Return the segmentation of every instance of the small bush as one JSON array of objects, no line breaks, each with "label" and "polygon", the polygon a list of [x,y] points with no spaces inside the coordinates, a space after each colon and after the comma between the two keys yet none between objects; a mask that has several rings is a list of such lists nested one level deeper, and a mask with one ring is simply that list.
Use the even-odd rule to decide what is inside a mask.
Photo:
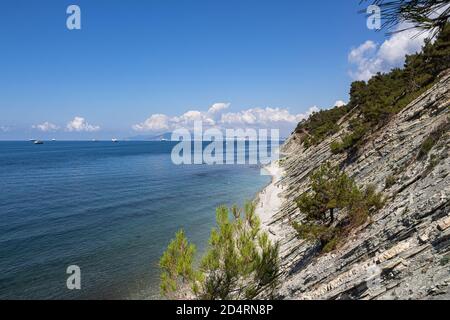
[{"label": "small bush", "polygon": [[327,242],[327,233],[329,232],[329,228],[328,227],[324,225],[320,225],[311,223],[308,223],[300,224],[294,221],[293,226],[295,230],[296,230],[299,237],[300,238],[308,241],[313,242],[318,240],[319,241],[323,244]]},{"label": "small bush", "polygon": [[339,154],[344,152],[344,148],[342,143],[337,141],[331,142],[330,149],[333,154]]},{"label": "small bush", "polygon": [[446,122],[440,125],[435,129],[430,134],[422,143],[419,149],[418,156],[416,157],[420,160],[423,160],[427,158],[429,153],[431,150],[445,133],[450,129],[450,122],[446,120]]},{"label": "small bush", "polygon": [[375,186],[370,184],[366,188],[363,195],[365,204],[369,211],[377,211],[381,209],[385,205],[385,201],[383,196],[382,193],[380,193],[376,192],[376,188]]},{"label": "small bush", "polygon": [[430,158],[426,171],[426,173],[430,173],[440,162],[441,159],[440,159],[438,155],[432,154],[430,157]]},{"label": "small bush", "polygon": [[386,178],[385,183],[385,188],[388,189],[389,189],[396,184],[397,180],[397,179],[394,175],[390,175]]},{"label": "small bush", "polygon": [[443,257],[440,261],[440,265],[443,266],[444,266],[450,263],[450,254],[447,254],[447,255]]},{"label": "small bush", "polygon": [[340,107],[336,107],[328,110],[322,110],[311,115],[308,119],[303,121],[299,123],[295,131],[297,133],[306,133],[303,143],[305,148],[318,144],[328,137],[338,132],[340,128],[337,124],[339,120],[349,111],[345,105]]},{"label": "small bush", "polygon": [[323,254],[324,253],[328,253],[334,251],[337,247],[340,241],[340,238],[336,236],[337,237],[334,237],[328,242],[326,244],[322,249]]},{"label": "small bush", "polygon": [[342,138],[341,142],[333,142],[330,147],[333,154],[337,154],[354,149],[358,147],[359,143],[364,136],[368,130],[368,127],[362,123],[360,119],[355,119],[350,122],[350,126],[349,128],[351,131]]},{"label": "small bush", "polygon": [[435,144],[437,142],[430,136],[426,138],[421,145],[419,150],[418,157],[419,160],[422,160],[427,157],[428,154],[431,150]]}]

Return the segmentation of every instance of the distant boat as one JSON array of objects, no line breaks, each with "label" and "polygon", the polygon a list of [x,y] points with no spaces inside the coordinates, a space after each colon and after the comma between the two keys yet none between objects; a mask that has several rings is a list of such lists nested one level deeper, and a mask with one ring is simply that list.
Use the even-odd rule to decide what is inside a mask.
[{"label": "distant boat", "polygon": [[40,145],[44,144],[44,142],[40,140],[35,140],[34,143],[36,145]]},{"label": "distant boat", "polygon": [[117,139],[113,138],[112,141],[113,143],[117,143],[119,141]]},{"label": "distant boat", "polygon": [[53,138],[52,140],[53,142],[57,140]]}]

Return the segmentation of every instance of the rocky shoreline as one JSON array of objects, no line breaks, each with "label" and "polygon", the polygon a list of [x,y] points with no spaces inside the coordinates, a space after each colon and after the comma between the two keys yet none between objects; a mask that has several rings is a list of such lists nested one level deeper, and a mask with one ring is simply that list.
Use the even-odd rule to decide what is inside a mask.
[{"label": "rocky shoreline", "polygon": [[283,200],[281,194],[285,188],[282,180],[285,175],[283,168],[280,165],[279,161],[275,161],[262,169],[271,175],[272,179],[271,183],[264,188],[258,195],[256,201],[256,207],[255,212],[259,217],[261,221],[261,225],[263,230],[268,232],[270,239],[274,242],[280,241],[282,236],[282,229],[274,229],[278,226],[272,227],[270,225],[273,217],[281,208]]},{"label": "rocky shoreline", "polygon": [[[294,133],[283,146],[282,150],[287,156],[267,169],[273,176],[272,183],[260,193],[256,211],[273,240],[280,242],[281,284],[278,293],[280,299],[450,299],[450,136],[448,130],[431,150],[427,159],[419,159],[417,154],[423,141],[440,125],[448,123],[450,115],[450,72],[445,72],[434,86],[411,103],[381,128],[377,128],[366,141],[360,153],[350,162],[344,155],[333,155],[330,151],[330,144],[345,134],[349,119],[340,119],[341,131],[316,146],[305,150],[300,142],[301,137]],[[299,239],[290,224],[292,220],[301,221],[302,217],[295,204],[295,199],[308,189],[308,175],[327,160],[336,166],[345,163],[345,171],[361,185],[373,184],[387,197],[387,204],[367,223],[354,232],[345,244],[330,254],[319,254],[316,247]],[[387,177],[394,177],[393,185],[386,186]]]}]

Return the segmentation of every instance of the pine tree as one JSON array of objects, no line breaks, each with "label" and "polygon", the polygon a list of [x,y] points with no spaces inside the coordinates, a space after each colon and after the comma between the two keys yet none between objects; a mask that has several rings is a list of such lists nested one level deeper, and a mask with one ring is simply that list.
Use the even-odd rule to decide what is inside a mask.
[{"label": "pine tree", "polygon": [[211,300],[220,299],[250,299],[255,297],[262,288],[273,283],[276,279],[278,271],[278,245],[272,245],[268,239],[268,235],[260,230],[260,220],[255,214],[254,204],[246,203],[243,216],[235,206],[231,211],[231,217],[228,208],[220,207],[217,211],[217,228],[212,231],[209,243],[209,248],[201,263],[201,270],[206,276],[202,298]]},{"label": "pine tree", "polygon": [[193,261],[196,250],[195,246],[189,243],[185,236],[184,231],[181,230],[177,233],[175,238],[169,245],[166,251],[162,256],[159,263],[161,270],[161,282],[160,287],[162,295],[174,298],[179,294],[181,290],[188,290],[190,285],[194,292],[198,291],[197,283],[201,278],[199,273],[193,269]]},{"label": "pine tree", "polygon": [[274,292],[279,269],[278,252],[278,244],[272,244],[268,237],[267,233],[261,231],[260,219],[255,215],[255,207],[253,203],[247,203],[244,208],[244,212],[235,207],[230,210],[225,207],[219,207],[216,212],[217,226],[211,232],[208,249],[201,260],[199,268],[193,268],[193,260],[195,248],[189,244],[182,231],[178,233],[165,252],[161,259],[161,291],[164,296],[171,298],[176,298],[180,296],[180,291],[186,291],[189,287],[191,295],[200,299],[209,300],[224,299],[228,300],[241,299],[252,299],[256,297],[264,290],[269,295]]},{"label": "pine tree", "polygon": [[[320,242],[323,251],[326,252],[333,250],[345,237],[350,230],[366,222],[371,211],[378,210],[384,205],[382,195],[376,192],[374,187],[368,186],[363,192],[357,185],[348,175],[337,167],[330,166],[330,163],[326,163],[310,175],[311,182],[309,191],[302,194],[297,200],[297,204],[300,211],[304,216],[304,221],[301,223],[294,222],[293,226],[297,231],[299,237],[310,242]],[[337,209],[339,213],[339,220],[335,216]]]}]

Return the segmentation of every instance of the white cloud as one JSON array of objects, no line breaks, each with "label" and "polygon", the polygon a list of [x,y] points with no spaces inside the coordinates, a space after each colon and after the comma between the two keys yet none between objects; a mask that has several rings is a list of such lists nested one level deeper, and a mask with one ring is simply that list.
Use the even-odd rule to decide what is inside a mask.
[{"label": "white cloud", "polygon": [[87,122],[83,117],[76,116],[74,119],[67,124],[66,129],[71,132],[92,132],[100,130],[99,126],[92,125]]},{"label": "white cloud", "polygon": [[[379,45],[370,40],[366,41],[358,47],[351,50],[348,56],[348,60],[354,67],[349,73],[354,80],[362,80],[367,81],[374,75],[379,72],[389,72],[392,68],[404,66],[405,56],[419,52],[423,45],[425,40],[430,34],[425,32],[418,34],[418,30],[406,30],[406,31],[394,33],[391,37]],[[406,29],[408,26],[404,24],[398,27],[398,30]]]},{"label": "white cloud", "polygon": [[188,126],[192,125],[196,121],[201,121],[205,124],[207,125],[214,126],[215,125],[215,121],[212,116],[211,114],[193,110],[189,111],[182,115],[178,117],[174,117],[171,119],[172,123],[178,126]]},{"label": "white cloud", "polygon": [[169,117],[163,114],[156,114],[154,115],[153,115],[142,123],[134,125],[133,126],[132,128],[136,131],[157,131],[168,130],[170,129],[169,124]]},{"label": "white cloud", "polygon": [[9,132],[11,130],[10,127],[6,126],[0,126],[0,131],[5,132]]},{"label": "white cloud", "polygon": [[341,100],[339,100],[335,102],[334,107],[341,107],[346,105],[347,103]]},{"label": "white cloud", "polygon": [[179,116],[170,117],[163,114],[155,114],[151,116],[143,122],[132,126],[133,130],[145,132],[145,131],[154,132],[159,132],[172,130],[181,127],[193,127],[195,121],[202,121],[205,126],[215,126],[217,121],[220,117],[221,113],[229,107],[230,103],[216,103],[211,106],[207,112],[198,111],[196,110],[191,110]]},{"label": "white cloud", "polygon": [[230,103],[216,103],[206,112],[192,110],[187,112],[180,116],[170,117],[166,115],[160,114],[153,115],[142,123],[131,126],[136,131],[140,131],[159,132],[173,130],[177,128],[184,127],[190,129],[193,127],[195,121],[202,121],[204,126],[220,128],[235,127],[259,127],[272,125],[275,126],[293,127],[299,122],[307,118],[311,113],[319,111],[319,108],[315,107],[310,108],[305,114],[291,114],[287,109],[275,108],[255,108],[233,113],[223,113],[223,111],[229,108]]},{"label": "white cloud", "polygon": [[230,105],[230,103],[216,103],[211,106],[211,107],[208,111],[209,114],[215,114],[223,111],[224,110],[228,109]]},{"label": "white cloud", "polygon": [[32,128],[35,129],[39,130],[43,132],[47,132],[59,130],[59,126],[56,125],[52,123],[48,122],[43,122],[45,123],[34,125],[33,124]]},{"label": "white cloud", "polygon": [[295,124],[307,118],[311,114],[320,110],[316,107],[312,107],[304,114],[299,114],[295,115],[290,113],[287,109],[273,108],[264,108],[266,109],[258,108],[250,109],[242,111],[235,113],[229,113],[223,114],[220,123],[226,125],[239,126],[237,125],[253,126],[257,126],[281,123],[291,124]]},{"label": "white cloud", "polygon": [[367,41],[360,45],[359,47],[352,49],[348,56],[348,60],[353,63],[359,63],[365,59],[367,55],[371,54],[375,52],[376,52],[377,46],[378,45],[373,42],[374,41],[368,40]]}]

